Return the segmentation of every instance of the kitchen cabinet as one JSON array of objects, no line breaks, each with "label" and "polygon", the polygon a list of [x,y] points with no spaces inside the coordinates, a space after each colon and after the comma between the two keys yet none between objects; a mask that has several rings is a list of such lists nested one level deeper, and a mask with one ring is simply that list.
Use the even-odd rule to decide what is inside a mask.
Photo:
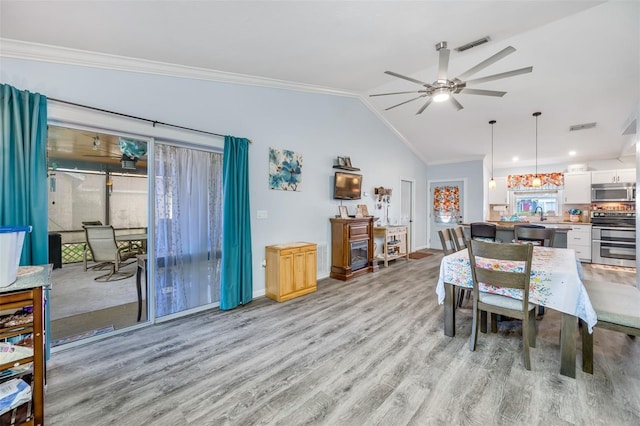
[{"label": "kitchen cabinet", "polygon": [[281,302],[316,291],[317,287],[317,245],[313,243],[301,242],[266,246],[266,296],[276,301]]},{"label": "kitchen cabinet", "polygon": [[594,184],[610,183],[631,182],[636,182],[636,169],[621,169],[617,170],[591,171],[591,183]]},{"label": "kitchen cabinet", "polygon": [[0,364],[0,381],[4,388],[11,383],[25,384],[31,387],[31,399],[0,415],[0,425],[42,425],[44,421],[44,332],[44,313],[43,288],[50,285],[50,265],[41,266],[27,266],[19,268],[16,282],[9,286],[0,288],[0,336],[3,347],[3,356],[7,356]]},{"label": "kitchen cabinet", "polygon": [[374,227],[374,238],[381,238],[382,249],[382,253],[377,259],[384,261],[384,266],[388,268],[388,262],[400,258],[408,259],[409,249],[408,230],[408,226],[388,226],[384,227]]},{"label": "kitchen cabinet", "polygon": [[564,174],[564,204],[587,204],[591,203],[591,172],[573,172]]},{"label": "kitchen cabinet", "polygon": [[582,224],[578,225],[572,224],[571,229],[567,234],[567,248],[574,249],[579,260],[583,262],[591,262],[592,257],[591,252],[591,242],[592,238],[591,231],[591,224]]},{"label": "kitchen cabinet", "polygon": [[507,181],[507,177],[494,177],[496,184],[496,188],[492,190],[489,188],[488,196],[489,204],[501,204],[499,205],[509,204],[508,195]]}]

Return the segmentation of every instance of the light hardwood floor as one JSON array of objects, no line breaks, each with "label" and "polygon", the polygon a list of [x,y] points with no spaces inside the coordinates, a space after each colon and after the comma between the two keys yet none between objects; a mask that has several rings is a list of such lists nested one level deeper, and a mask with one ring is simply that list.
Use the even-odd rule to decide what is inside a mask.
[{"label": "light hardwood floor", "polygon": [[[498,334],[480,334],[476,352],[468,351],[471,324],[470,309],[464,306],[457,315],[456,337],[450,338],[443,335],[443,306],[437,305],[435,290],[441,253],[424,259],[396,262],[387,269],[346,282],[327,279],[319,282],[317,292],[281,304],[262,298],[231,312],[211,311],[146,328],[54,354],[49,362],[45,412],[47,425],[231,425],[274,424],[287,425],[438,425],[461,424],[494,425],[640,425],[640,340],[597,328],[594,346],[594,375],[583,374],[579,366],[576,380],[559,375],[559,314],[549,310],[538,324],[537,348],[532,349],[532,372],[523,368],[520,331],[513,321],[502,322]],[[634,283],[636,274],[584,268],[586,276]]]}]

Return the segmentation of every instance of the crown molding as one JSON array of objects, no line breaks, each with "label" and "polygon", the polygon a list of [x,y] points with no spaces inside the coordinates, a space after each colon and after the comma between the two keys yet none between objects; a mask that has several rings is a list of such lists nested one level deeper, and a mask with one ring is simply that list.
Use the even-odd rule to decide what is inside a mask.
[{"label": "crown molding", "polygon": [[29,42],[4,38],[0,38],[0,57],[73,65],[103,69],[116,70],[185,78],[275,88],[350,97],[360,97],[359,93],[331,88],[281,80],[187,66],[143,59],[122,56]]},{"label": "crown molding", "polygon": [[420,159],[427,165],[427,161],[421,154],[385,116],[371,103],[366,95],[355,92],[280,80],[226,72],[122,56],[29,42],[4,38],[0,38],[0,57],[96,68],[158,75],[248,85],[348,97],[357,98],[383,123]]}]

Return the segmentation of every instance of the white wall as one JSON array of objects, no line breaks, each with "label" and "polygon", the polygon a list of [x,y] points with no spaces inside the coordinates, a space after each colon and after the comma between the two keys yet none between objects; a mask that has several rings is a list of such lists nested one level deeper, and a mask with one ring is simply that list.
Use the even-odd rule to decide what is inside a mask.
[{"label": "white wall", "polygon": [[[426,246],[426,172],[426,166],[357,98],[308,93],[288,90],[181,78],[3,58],[0,81],[31,92],[38,92],[50,97],[193,128],[250,138],[253,142],[250,148],[250,177],[254,278],[254,295],[264,294],[264,270],[261,266],[265,245],[296,241],[309,241],[330,246],[329,217],[336,214],[339,201],[332,199],[333,164],[336,156],[350,156],[353,166],[361,168],[363,176],[363,190],[369,195],[363,200],[374,214],[373,187],[380,186],[393,188],[395,196],[391,198],[390,216],[397,217],[400,211],[400,178],[416,179],[415,248]],[[288,149],[304,154],[302,192],[275,191],[268,188],[268,147]],[[256,210],[267,210],[269,219],[256,219]],[[211,146],[222,146],[221,138],[211,138]],[[357,202],[345,202],[352,213]]]}]

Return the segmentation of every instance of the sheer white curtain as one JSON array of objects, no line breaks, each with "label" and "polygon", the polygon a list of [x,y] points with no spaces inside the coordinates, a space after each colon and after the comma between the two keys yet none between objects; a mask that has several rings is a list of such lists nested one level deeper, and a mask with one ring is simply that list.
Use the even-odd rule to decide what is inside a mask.
[{"label": "sheer white curtain", "polygon": [[222,154],[159,143],[155,147],[155,210],[156,214],[155,233],[156,258],[155,279],[156,316],[161,317],[219,301],[222,229]]}]

